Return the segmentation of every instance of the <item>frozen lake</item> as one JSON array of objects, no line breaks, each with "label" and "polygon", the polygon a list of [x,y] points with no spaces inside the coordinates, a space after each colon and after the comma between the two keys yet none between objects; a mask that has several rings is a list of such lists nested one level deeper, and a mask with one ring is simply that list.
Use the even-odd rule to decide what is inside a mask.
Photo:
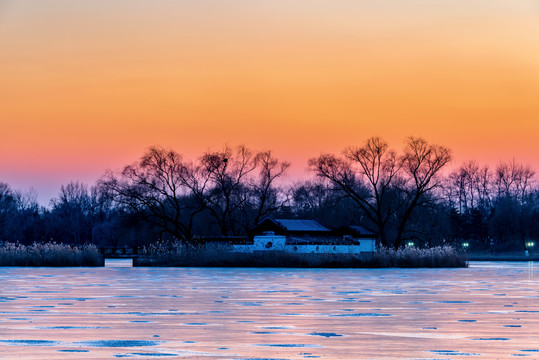
[{"label": "frozen lake", "polygon": [[539,358],[539,270],[532,262],[510,263],[471,263],[468,269],[272,269],[218,268],[132,268],[121,262],[108,262],[106,268],[0,268],[0,359],[98,359],[131,358],[135,359],[176,358],[200,359],[482,359]]}]

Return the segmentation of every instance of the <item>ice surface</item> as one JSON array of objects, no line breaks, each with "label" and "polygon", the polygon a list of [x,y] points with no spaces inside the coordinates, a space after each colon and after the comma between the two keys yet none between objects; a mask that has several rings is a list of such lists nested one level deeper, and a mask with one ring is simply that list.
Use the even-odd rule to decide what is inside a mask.
[{"label": "ice surface", "polygon": [[256,269],[234,268],[132,268],[113,261],[103,268],[1,268],[0,281],[0,359],[111,359],[116,358],[257,359],[450,359],[502,359],[518,357],[539,359],[539,295],[538,271],[533,263],[472,263],[468,269]]}]

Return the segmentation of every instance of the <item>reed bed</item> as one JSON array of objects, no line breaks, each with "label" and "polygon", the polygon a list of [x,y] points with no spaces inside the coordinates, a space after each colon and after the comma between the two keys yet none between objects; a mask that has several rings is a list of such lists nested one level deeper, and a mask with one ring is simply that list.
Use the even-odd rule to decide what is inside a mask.
[{"label": "reed bed", "polygon": [[369,260],[369,267],[389,267],[412,268],[419,268],[424,267],[428,268],[449,267],[468,267],[467,255],[448,245],[429,248],[421,249],[422,248],[408,247],[396,250],[385,248],[378,249]]},{"label": "reed bed", "polygon": [[449,246],[444,246],[425,249],[409,248],[396,250],[383,248],[378,250],[374,253],[356,254],[299,254],[276,251],[268,251],[253,253],[240,253],[232,252],[230,246],[219,244],[210,244],[194,246],[176,242],[167,244],[163,243],[153,244],[143,249],[141,257],[134,259],[134,266],[166,266],[189,267],[275,267],[308,268],[375,268],[398,267],[404,268],[437,267],[468,267],[466,255]]},{"label": "reed bed", "polygon": [[31,245],[25,245],[17,243],[6,243],[0,244],[0,266],[22,266],[45,267],[69,267],[92,266],[104,266],[104,260],[98,249],[95,245],[91,244],[79,246],[73,246],[51,242],[47,243],[34,243]]}]

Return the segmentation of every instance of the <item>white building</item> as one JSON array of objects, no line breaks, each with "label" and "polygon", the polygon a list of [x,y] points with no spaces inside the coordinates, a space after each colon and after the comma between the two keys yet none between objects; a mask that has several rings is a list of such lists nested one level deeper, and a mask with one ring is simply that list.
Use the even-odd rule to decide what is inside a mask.
[{"label": "white building", "polygon": [[233,244],[233,251],[243,253],[249,253],[269,251],[279,251],[302,254],[318,253],[323,254],[353,254],[374,253],[376,240],[374,234],[363,228],[356,226],[346,227],[336,230],[331,229],[315,219],[309,220],[287,219],[275,219],[271,217],[265,217],[251,232],[252,244]]}]

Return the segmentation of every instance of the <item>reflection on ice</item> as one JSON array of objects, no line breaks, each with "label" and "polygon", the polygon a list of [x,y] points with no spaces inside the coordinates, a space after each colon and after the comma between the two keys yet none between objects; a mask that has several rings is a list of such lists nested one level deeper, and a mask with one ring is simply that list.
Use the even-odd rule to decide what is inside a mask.
[{"label": "reflection on ice", "polygon": [[429,352],[431,352],[442,355],[453,356],[479,356],[482,354],[472,353],[468,353],[451,350],[432,350]]},{"label": "reflection on ice", "polygon": [[67,329],[108,329],[111,327],[97,326],[44,326],[42,327],[36,327],[36,329],[46,329],[53,330],[62,329],[66,330]]},{"label": "reflection on ice", "polygon": [[76,342],[75,345],[81,346],[96,347],[137,347],[156,346],[164,342],[157,341],[137,340],[95,340],[91,341]]},{"label": "reflection on ice", "polygon": [[0,340],[0,343],[8,345],[25,346],[51,346],[57,344],[57,342],[48,340],[23,340],[14,339],[10,340]]},{"label": "reflection on ice", "polygon": [[334,317],[381,317],[394,316],[391,314],[371,313],[349,313],[345,314],[331,314],[327,316]]},{"label": "reflection on ice", "polygon": [[176,357],[180,355],[176,354],[158,353],[157,353],[129,353],[125,354],[121,354],[113,355],[118,358],[131,357]]},{"label": "reflection on ice", "polygon": [[324,346],[313,344],[254,344],[257,346],[274,347],[293,348],[299,347],[300,348],[320,348]]},{"label": "reflection on ice", "polygon": [[314,332],[307,335],[317,336],[320,336],[328,338],[331,337],[342,337],[343,335],[338,334],[334,333],[318,332]]}]

